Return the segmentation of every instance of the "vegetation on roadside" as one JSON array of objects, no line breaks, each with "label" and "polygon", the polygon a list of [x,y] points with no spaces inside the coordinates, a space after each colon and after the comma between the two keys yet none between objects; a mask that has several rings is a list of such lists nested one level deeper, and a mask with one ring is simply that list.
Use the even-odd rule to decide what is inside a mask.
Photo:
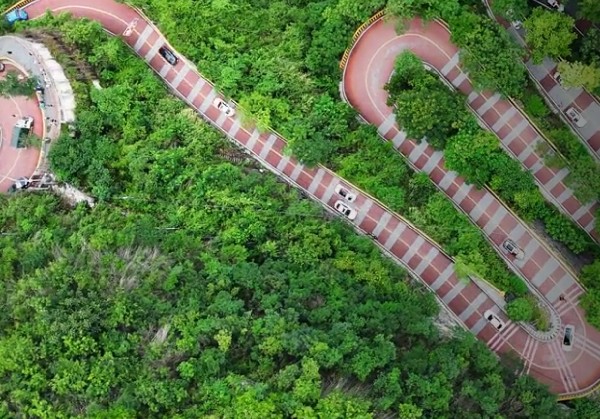
[{"label": "vegetation on roadside", "polygon": [[534,87],[529,85],[526,91],[527,95],[523,103],[524,109],[544,135],[560,153],[546,143],[540,143],[537,151],[542,154],[547,165],[556,168],[568,168],[569,174],[565,179],[565,183],[573,190],[576,197],[583,203],[589,203],[600,199],[600,165],[582,142],[565,124],[557,115],[553,114],[540,95]]},{"label": "vegetation on roadside", "polygon": [[563,13],[557,13],[553,10],[548,10],[541,7],[535,7],[529,17],[525,20],[523,24],[526,30],[525,42],[526,42],[532,61],[537,64],[541,63],[546,56],[554,60],[565,59],[571,55],[571,45],[577,36],[574,30],[574,24],[575,20],[571,17]]},{"label": "vegetation on roadside", "polygon": [[451,39],[460,49],[461,66],[470,76],[477,88],[496,91],[510,97],[520,97],[526,78],[525,69],[521,61],[522,50],[514,43],[503,29],[485,15],[485,10],[481,1],[462,0],[451,0],[435,2],[428,0],[416,0],[408,2],[401,0],[389,0],[386,11],[391,15],[403,19],[419,16],[426,20],[440,18],[448,23],[451,33]]},{"label": "vegetation on roadside", "polygon": [[[460,9],[457,0],[435,5],[423,0],[412,2],[388,2],[388,12],[401,17],[423,16],[429,20],[440,17],[448,21],[452,32],[452,40],[463,49],[461,53],[461,64],[469,73],[479,88],[498,91],[525,103],[526,112],[535,119],[546,135],[559,149],[568,161],[556,156],[548,161],[555,167],[568,167],[570,172],[566,182],[574,191],[577,197],[585,203],[598,199],[600,192],[598,185],[600,167],[589,154],[584,146],[565,129],[557,129],[565,125],[557,118],[552,116],[539,95],[527,82],[521,60],[523,51],[506,39],[506,31],[486,16],[485,12],[474,7]],[[545,56],[566,58],[570,56],[572,44],[576,37],[573,27],[573,18],[536,7],[532,14],[526,0],[502,0],[491,2],[494,11],[510,21],[523,19],[528,30],[528,41],[534,60],[539,61]],[[593,28],[581,42],[580,53],[576,53],[578,61],[573,62],[561,61],[558,67],[564,67],[563,84],[573,86],[585,86],[592,90],[600,88],[600,32]],[[427,111],[433,110],[435,117],[428,119],[425,112],[420,118],[431,125],[441,116],[458,118],[460,112],[449,106],[444,113],[438,108],[420,110]],[[479,65],[472,63],[473,57],[477,57]],[[439,100],[438,97],[424,100]],[[501,55],[497,49],[505,51]],[[447,136],[453,134],[446,131]],[[418,135],[412,138],[422,138]],[[551,152],[547,157],[553,157]]]},{"label": "vegetation on roadside", "polygon": [[[466,110],[465,99],[461,93],[450,89],[435,75],[425,69],[420,59],[410,52],[404,52],[399,57],[396,63],[394,74],[386,87],[389,93],[389,104],[394,106],[395,112],[400,125],[409,133],[420,133],[419,139],[423,136],[446,139],[445,143],[438,140],[430,143],[433,147],[444,151],[446,167],[459,173],[469,182],[479,187],[487,185],[503,199],[519,216],[528,221],[539,220],[543,222],[549,235],[558,241],[563,243],[572,251],[577,254],[593,248],[593,244],[585,232],[579,229],[565,216],[545,201],[531,174],[523,169],[518,161],[510,157],[500,146],[498,139],[491,133],[479,127],[470,113]],[[448,124],[445,119],[416,119],[411,116],[423,112],[422,102],[426,102],[429,109],[436,109],[437,114],[446,116],[452,123]]]},{"label": "vegetation on roadside", "polygon": [[[439,336],[430,322],[437,309],[431,297],[408,285],[402,272],[341,223],[322,221],[322,211],[256,168],[167,94],[154,75],[117,40],[109,40],[96,24],[47,19],[34,23],[42,27],[56,26],[64,33],[63,43],[80,48],[76,60],[90,60],[105,89],[90,93],[90,86],[78,82],[78,125],[75,139],[64,136],[51,157],[58,175],[94,193],[103,200],[93,211],[82,207],[67,209],[54,198],[29,194],[0,199],[2,297],[4,312],[0,341],[3,415],[93,417],[194,417],[205,416],[290,417],[433,417],[498,416],[563,417],[552,396],[528,376],[514,376],[519,367],[502,368],[484,345],[461,333],[454,340]],[[214,2],[200,9],[189,1],[153,2],[165,14],[158,23],[178,25],[168,38],[208,56],[204,63],[220,83],[233,75],[236,85],[248,76],[244,67],[220,66],[222,58],[233,64],[239,51],[263,58],[256,68],[251,83],[304,81],[335,99],[337,59],[354,27],[345,19],[364,20],[374,3],[332,2],[306,7],[311,13],[286,22],[291,3],[269,2],[254,10],[241,3]],[[356,127],[350,119],[348,131],[329,153],[330,162],[415,214],[427,217],[428,228],[448,237],[454,248],[479,248],[473,243],[484,238],[422,175],[414,175],[369,126]],[[269,27],[238,50],[227,31],[252,31]],[[278,98],[284,105],[286,86],[274,95],[255,96],[258,106]],[[485,267],[498,257],[488,248],[491,256],[480,255]],[[581,408],[588,416],[599,409],[592,403]],[[206,25],[209,31],[194,42],[189,40]],[[267,65],[272,55],[288,67]],[[248,28],[239,28],[239,13],[244,13]],[[314,50],[309,61],[304,54],[309,43]],[[284,113],[272,112],[274,126]],[[209,15],[198,25],[200,12]],[[307,91],[298,102],[312,97]]]},{"label": "vegetation on roadside", "polygon": [[[64,135],[52,150],[51,162],[58,174],[103,198],[95,208],[68,208],[52,196],[26,193],[0,198],[0,282],[3,311],[0,341],[0,416],[79,417],[98,418],[240,416],[251,418],[310,417],[368,418],[386,416],[434,417],[497,416],[560,417],[554,397],[529,376],[518,376],[519,366],[502,367],[488,349],[469,334],[457,333],[455,338],[441,336],[431,321],[439,309],[431,295],[408,281],[405,274],[370,243],[339,221],[324,221],[322,210],[270,175],[258,172],[257,167],[171,96],[146,66],[118,41],[107,40],[99,25],[45,18],[34,25],[57,28],[64,33],[63,42],[75,45],[92,64],[104,88],[79,85],[75,138]],[[367,126],[353,133],[356,145]],[[428,181],[414,188],[432,188]]]}]

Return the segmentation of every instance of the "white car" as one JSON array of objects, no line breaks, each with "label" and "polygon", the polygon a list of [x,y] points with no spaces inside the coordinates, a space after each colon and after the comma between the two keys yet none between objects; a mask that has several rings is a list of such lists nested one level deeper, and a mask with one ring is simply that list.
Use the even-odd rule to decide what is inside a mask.
[{"label": "white car", "polygon": [[218,109],[225,114],[230,117],[232,117],[235,115],[235,111],[233,108],[220,98],[215,98],[213,102],[213,105]]},{"label": "white car", "polygon": [[573,342],[574,336],[574,326],[572,325],[566,325],[565,328],[562,345],[563,350],[567,351],[571,351],[572,349]]},{"label": "white car", "polygon": [[340,200],[339,200],[335,202],[334,207],[338,212],[346,216],[349,220],[353,220],[355,219],[357,215],[357,211],[350,207],[342,201]]},{"label": "white car", "polygon": [[490,310],[486,310],[484,314],[484,318],[489,321],[491,325],[499,331],[500,331],[505,327],[504,322],[502,322],[498,316]]},{"label": "white car", "polygon": [[356,195],[345,188],[340,184],[338,184],[335,188],[335,192],[349,202],[354,202],[356,199]]},{"label": "white car", "polygon": [[559,71],[555,71],[552,75],[552,76],[558,83],[562,85],[562,79],[561,75]]},{"label": "white car", "polygon": [[578,127],[582,127],[586,125],[587,121],[581,115],[578,110],[573,107],[569,107],[565,112],[566,114]]},{"label": "white car", "polygon": [[523,25],[522,21],[518,20],[516,20],[511,22],[512,26],[517,30],[520,30],[523,26]]}]

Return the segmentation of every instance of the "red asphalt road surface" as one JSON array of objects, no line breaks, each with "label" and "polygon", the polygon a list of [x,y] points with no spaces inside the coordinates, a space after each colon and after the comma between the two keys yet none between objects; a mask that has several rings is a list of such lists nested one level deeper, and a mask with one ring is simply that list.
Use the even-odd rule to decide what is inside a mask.
[{"label": "red asphalt road surface", "polygon": [[[34,147],[26,148],[16,148],[11,145],[12,132],[14,125],[19,118],[26,116],[33,116],[34,120],[33,133],[42,139],[43,133],[42,114],[38,104],[35,99],[22,96],[16,97],[0,97],[0,108],[2,111],[0,114],[0,193],[6,192],[10,186],[14,183],[14,179],[21,177],[30,177],[34,172],[37,166],[40,152],[40,150]],[[9,71],[15,71],[20,73],[20,70],[6,61],[2,61],[6,64],[5,72],[0,74],[2,80]]]},{"label": "red asphalt road surface", "polygon": [[[524,370],[548,385],[555,393],[574,394],[595,384],[600,377],[600,333],[586,324],[582,312],[576,303],[583,290],[555,260],[524,231],[520,241],[532,257],[525,261],[520,269],[531,278],[538,269],[551,270],[551,276],[536,278],[545,292],[565,287],[566,302],[555,302],[564,324],[574,324],[575,338],[572,352],[563,352],[560,338],[545,343],[531,336],[520,325],[510,322],[492,300],[473,282],[460,281],[455,274],[453,261],[431,241],[402,218],[322,166],[308,168],[283,153],[286,141],[274,132],[259,133],[255,128],[242,126],[239,116],[230,118],[219,112],[212,104],[214,97],[221,97],[209,81],[203,78],[194,66],[180,55],[180,62],[173,68],[158,55],[158,48],[166,41],[156,28],[133,9],[110,0],[39,0],[26,7],[31,17],[39,17],[48,9],[54,12],[69,11],[75,16],[97,20],[110,32],[119,36],[155,71],[176,94],[210,123],[252,154],[267,167],[283,178],[307,192],[331,210],[338,197],[333,190],[339,182],[357,193],[357,200],[352,204],[359,214],[353,223],[359,229],[377,236],[376,242],[416,275],[434,291],[445,305],[452,310],[464,325],[496,352],[515,351],[525,362]],[[373,67],[374,74],[364,74],[364,56],[369,52],[358,48],[352,58],[359,81],[356,91],[366,95],[365,80],[373,81],[377,89],[382,89],[376,80],[382,69]],[[491,223],[487,226],[498,244],[506,234],[502,232],[517,228],[518,223],[507,213],[498,225]],[[482,316],[486,309],[493,309],[507,324],[502,333],[498,333]],[[364,107],[359,108],[367,119],[379,107],[385,108],[385,97],[382,103],[363,100]],[[473,189],[464,200],[464,207],[475,208],[485,193]],[[500,210],[498,203],[490,202],[480,220],[490,220],[490,215]],[[126,38],[120,35],[134,19],[140,19],[131,35]],[[385,40],[376,36],[376,46],[372,41],[366,44],[375,51]],[[393,64],[394,50],[386,57]],[[463,185],[459,178],[452,185]]]}]

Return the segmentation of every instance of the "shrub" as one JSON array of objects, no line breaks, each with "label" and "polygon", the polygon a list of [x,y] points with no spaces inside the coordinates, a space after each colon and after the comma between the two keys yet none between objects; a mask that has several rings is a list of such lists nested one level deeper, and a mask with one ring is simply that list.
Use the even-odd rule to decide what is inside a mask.
[{"label": "shrub", "polygon": [[534,312],[534,307],[531,301],[524,297],[520,297],[515,299],[507,304],[506,309],[508,315],[511,320],[518,321],[532,321]]}]

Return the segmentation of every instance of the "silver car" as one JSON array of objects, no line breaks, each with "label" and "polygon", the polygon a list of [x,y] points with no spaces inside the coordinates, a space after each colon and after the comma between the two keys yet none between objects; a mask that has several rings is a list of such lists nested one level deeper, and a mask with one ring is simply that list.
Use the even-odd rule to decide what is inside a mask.
[{"label": "silver car", "polygon": [[235,114],[235,110],[233,108],[220,98],[215,98],[213,102],[213,106],[214,106],[220,111],[226,115],[232,118]]},{"label": "silver car", "polygon": [[565,112],[568,117],[579,127],[582,127],[586,125],[587,121],[583,118],[578,110],[573,107],[569,107]]},{"label": "silver car", "polygon": [[517,245],[514,241],[510,239],[506,239],[503,243],[503,248],[511,254],[515,256],[516,259],[521,260],[523,259],[525,255],[523,251]]}]

